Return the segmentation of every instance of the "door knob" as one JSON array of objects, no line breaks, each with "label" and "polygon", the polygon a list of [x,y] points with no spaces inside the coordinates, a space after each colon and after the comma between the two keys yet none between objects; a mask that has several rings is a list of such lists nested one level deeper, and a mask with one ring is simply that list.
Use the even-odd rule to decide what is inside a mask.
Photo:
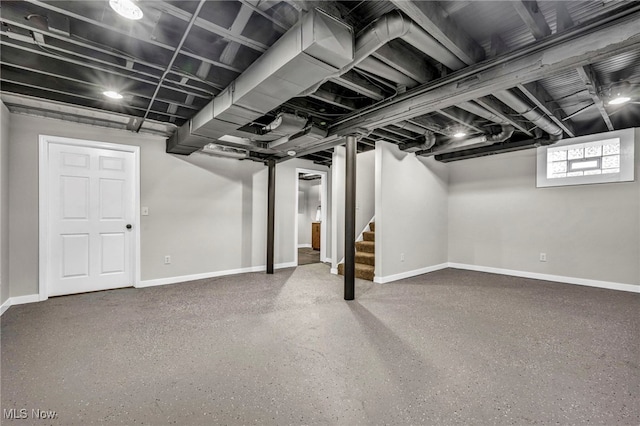
[{"label": "door knob", "polygon": [[127,224],[126,227],[128,229],[132,229],[132,225],[131,224]]}]

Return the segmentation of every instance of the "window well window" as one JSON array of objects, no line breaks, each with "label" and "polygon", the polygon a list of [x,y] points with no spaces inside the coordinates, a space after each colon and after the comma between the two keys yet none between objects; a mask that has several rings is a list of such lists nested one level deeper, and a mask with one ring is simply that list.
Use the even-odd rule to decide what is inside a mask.
[{"label": "window well window", "polygon": [[550,146],[538,148],[537,163],[537,186],[542,187],[630,181],[634,181],[634,129],[619,131],[564,140]]}]

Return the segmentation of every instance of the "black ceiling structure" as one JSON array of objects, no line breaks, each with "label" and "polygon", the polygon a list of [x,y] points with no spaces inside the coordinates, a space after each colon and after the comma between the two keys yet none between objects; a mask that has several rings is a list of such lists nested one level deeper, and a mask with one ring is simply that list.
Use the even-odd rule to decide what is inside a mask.
[{"label": "black ceiling structure", "polygon": [[[397,144],[404,150],[449,161],[554,143],[563,138],[640,126],[640,3],[628,1],[372,1],[239,0],[217,1],[134,1],[144,14],[140,20],[126,20],[111,8],[109,0],[77,1],[2,1],[0,7],[1,97],[12,113],[29,114],[166,136],[168,153],[187,155],[196,152],[262,161],[300,157],[330,166],[333,147],[344,143],[346,135],[357,135],[359,151],[371,150],[379,139]],[[105,90],[118,91],[123,99],[113,100],[102,95]],[[610,102],[620,95],[629,98],[625,103]]]}]

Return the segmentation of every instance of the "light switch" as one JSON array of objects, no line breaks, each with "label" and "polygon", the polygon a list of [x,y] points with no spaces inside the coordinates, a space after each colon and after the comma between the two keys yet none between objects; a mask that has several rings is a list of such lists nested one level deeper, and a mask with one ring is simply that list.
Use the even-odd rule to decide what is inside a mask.
[{"label": "light switch", "polygon": [[149,208],[147,207],[142,207],[141,210],[141,215],[144,216],[148,216],[149,214]]}]

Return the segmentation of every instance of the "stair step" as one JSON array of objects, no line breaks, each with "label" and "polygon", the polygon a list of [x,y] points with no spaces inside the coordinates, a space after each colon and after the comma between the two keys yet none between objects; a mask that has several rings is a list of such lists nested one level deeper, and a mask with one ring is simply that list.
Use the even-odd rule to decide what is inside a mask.
[{"label": "stair step", "polygon": [[375,232],[374,232],[367,231],[363,232],[363,240],[366,241],[375,241]]},{"label": "stair step", "polygon": [[355,243],[356,251],[358,251],[370,253],[374,253],[375,251],[375,242],[371,241],[359,241]]},{"label": "stair step", "polygon": [[375,254],[373,253],[361,252],[356,252],[355,257],[355,262],[360,264],[371,265],[371,266],[375,265]]},{"label": "stair step", "polygon": [[[375,267],[371,265],[367,265],[359,263],[355,263],[355,277],[361,279],[372,281],[374,276]],[[340,263],[338,266],[338,275],[344,275],[344,264]]]},{"label": "stair step", "polygon": [[375,222],[371,222],[370,221],[369,226],[371,232],[375,232]]}]

